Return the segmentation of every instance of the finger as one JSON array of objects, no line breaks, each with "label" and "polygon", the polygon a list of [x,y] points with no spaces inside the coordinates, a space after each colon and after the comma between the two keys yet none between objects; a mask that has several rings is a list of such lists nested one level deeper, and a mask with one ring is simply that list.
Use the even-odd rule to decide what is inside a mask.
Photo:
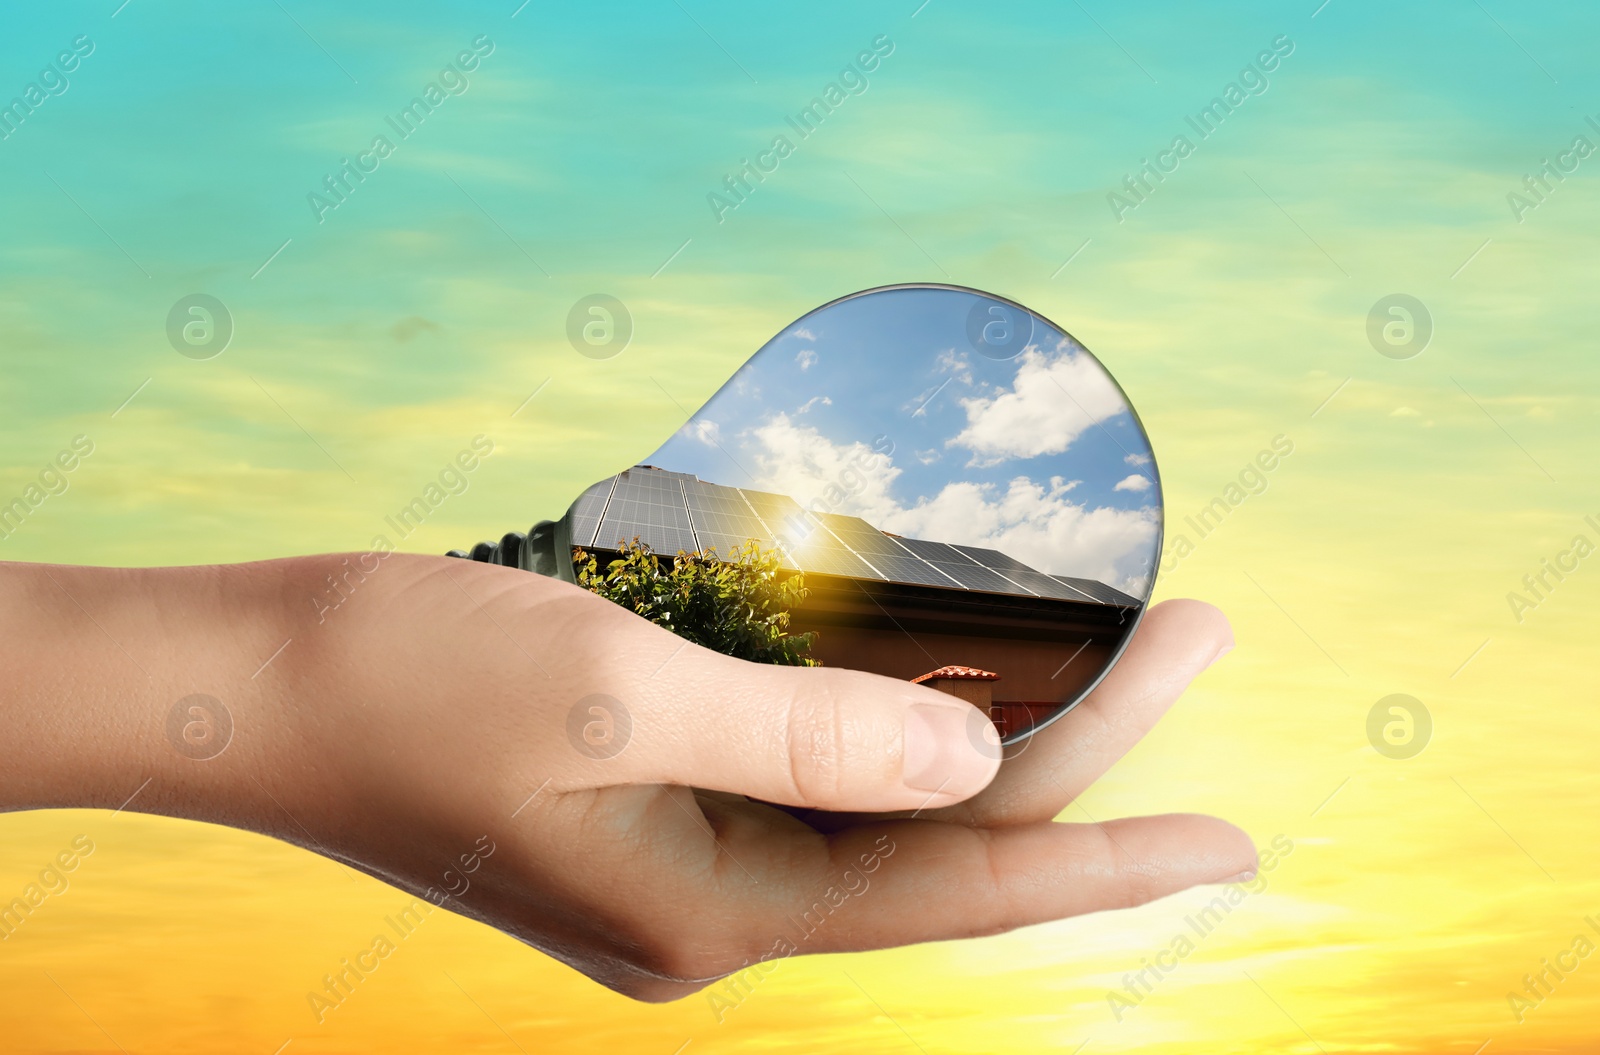
[{"label": "finger", "polygon": [[[630,936],[627,964],[609,974],[585,968],[604,983],[642,999],[671,999],[728,974],[790,955],[864,950],[989,935],[1067,917],[1140,905],[1203,883],[1249,881],[1257,867],[1254,849],[1246,834],[1216,818],[1186,814],[1133,818],[1092,825],[1038,824],[991,830],[917,820],[868,824],[826,838],[771,828],[748,802],[743,809],[707,809],[716,840],[652,827],[628,853],[634,867],[618,869],[605,853],[586,855],[580,869],[595,869],[593,881],[580,884],[585,891],[610,888],[608,898],[584,915],[611,916],[610,930]],[[677,828],[670,811],[655,818]]]},{"label": "finger", "polygon": [[739,794],[775,803],[827,810],[887,811],[939,808],[971,796],[993,780],[1001,754],[983,712],[946,694],[891,678],[845,669],[784,667],[737,660],[685,642],[619,609],[634,624],[621,629],[628,646],[618,665],[626,671],[619,689],[631,714],[633,744],[601,776],[612,782],[676,784]]},{"label": "finger", "polygon": [[[985,827],[1033,823],[1052,819],[1141,740],[1190,684],[1191,680],[1231,646],[1233,639],[1225,617],[1211,605],[1189,600],[1169,600],[1149,609],[1124,655],[1090,696],[1059,720],[1006,750],[1007,757],[994,781],[974,798],[945,808],[918,813],[919,817]],[[805,814],[806,819],[821,830],[836,831],[871,819],[859,814],[835,816]]]},{"label": "finger", "polygon": [[471,618],[492,629],[483,650],[518,646],[537,676],[503,662],[482,671],[478,655],[460,648],[448,658],[455,666],[472,666],[479,691],[507,704],[499,735],[551,767],[551,792],[659,783],[723,791],[788,805],[833,810],[891,811],[941,807],[971,796],[993,779],[1001,757],[991,724],[978,709],[947,694],[896,679],[846,669],[789,667],[741,660],[696,645],[585,589],[512,569],[445,560],[438,567],[455,582],[444,596],[457,607],[433,612],[435,621]]},{"label": "finger", "polygon": [[[995,777],[1001,759],[986,716],[971,704],[922,685],[846,669],[802,668],[738,660],[690,642],[582,589],[553,582],[541,587],[551,599],[543,618],[582,627],[581,655],[590,656],[572,690],[575,701],[587,694],[613,697],[611,709],[627,716],[626,746],[591,765],[572,766],[554,789],[660,783],[729,792],[799,807],[872,812],[942,807],[974,795]],[[552,725],[567,717],[556,707],[548,717]]]},{"label": "finger", "polygon": [[1013,747],[998,776],[981,795],[955,808],[963,820],[980,825],[1019,824],[1052,819],[1140,742],[1199,674],[1232,648],[1234,639],[1226,617],[1217,608],[1199,601],[1179,599],[1164,602],[1148,610],[1125,654],[1090,695],[1064,717]]},{"label": "finger", "polygon": [[[995,934],[1030,925],[1093,912],[1137,906],[1201,884],[1248,880],[1258,865],[1253,845],[1246,833],[1219,819],[1202,815],[1174,814],[1124,819],[1089,825],[1043,823],[991,830],[924,821],[903,821],[867,826],[834,836],[836,865],[854,866],[859,876],[850,913],[826,913],[827,926],[817,926],[803,949],[808,952],[852,951]],[[789,914],[817,919],[817,898]],[[836,895],[821,898],[823,908],[843,909]],[[863,871],[875,852],[880,865],[872,874]],[[835,886],[847,890],[850,883],[841,869]]]},{"label": "finger", "polygon": [[1114,821],[1103,825],[1038,824],[989,831],[928,821],[880,821],[825,838],[769,806],[667,788],[620,787],[547,799],[537,809],[544,837],[533,846],[510,840],[472,889],[476,913],[582,970],[603,984],[641,999],[670,999],[768,960],[803,953],[859,950],[988,934],[1077,914],[1136,905],[1206,882],[1242,879],[1256,867],[1251,843],[1243,833],[1215,818],[1179,815]]}]

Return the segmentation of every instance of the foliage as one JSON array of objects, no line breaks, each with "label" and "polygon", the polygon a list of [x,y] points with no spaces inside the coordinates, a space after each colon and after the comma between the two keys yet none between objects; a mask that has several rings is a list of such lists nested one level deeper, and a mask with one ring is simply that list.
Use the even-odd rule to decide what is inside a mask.
[{"label": "foliage", "polygon": [[629,543],[624,542],[619,557],[600,570],[598,558],[574,546],[573,557],[580,585],[697,644],[737,658],[783,665],[816,666],[821,662],[809,656],[816,633],[789,634],[790,613],[808,594],[801,574],[783,575],[777,554],[765,551],[752,539],[723,558],[713,548],[693,553],[681,552],[666,562],[636,537]]}]

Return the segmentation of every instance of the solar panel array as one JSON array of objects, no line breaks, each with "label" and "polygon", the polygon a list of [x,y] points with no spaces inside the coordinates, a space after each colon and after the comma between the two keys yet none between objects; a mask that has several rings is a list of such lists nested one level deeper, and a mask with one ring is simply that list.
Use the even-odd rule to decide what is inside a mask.
[{"label": "solar panel array", "polygon": [[805,511],[792,497],[707,483],[691,475],[637,466],[586,490],[573,506],[571,521],[574,544],[612,549],[636,538],[661,554],[712,550],[726,558],[753,540],[764,549],[777,552],[783,565],[800,571],[862,579],[1126,606],[1138,606],[1138,600],[1095,580],[1046,575],[996,550],[887,535],[856,516]]}]

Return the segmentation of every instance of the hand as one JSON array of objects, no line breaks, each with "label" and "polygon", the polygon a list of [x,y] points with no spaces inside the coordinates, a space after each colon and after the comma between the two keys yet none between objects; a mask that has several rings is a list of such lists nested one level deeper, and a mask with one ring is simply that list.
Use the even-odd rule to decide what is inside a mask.
[{"label": "hand", "polygon": [[[392,554],[348,589],[348,599],[331,611],[311,603],[346,566],[337,555],[204,570],[0,569],[24,587],[0,608],[0,639],[16,642],[6,661],[21,689],[0,708],[0,735],[46,737],[56,747],[0,776],[1,805],[113,805],[147,774],[153,781],[127,808],[199,818],[264,832],[341,860],[436,904],[486,922],[639,1000],[672,1000],[765,959],[983,935],[1072,915],[1139,904],[1202,883],[1242,878],[1256,868],[1250,839],[1220,820],[1182,814],[1070,826],[1051,819],[1142,737],[1192,678],[1232,644],[1221,613],[1197,602],[1169,602],[1150,610],[1125,656],[1088,701],[999,760],[968,733],[970,706],[933,690],[857,671],[759,666],[703,650],[581,589],[519,571],[463,561]],[[161,728],[167,702],[198,690],[227,701],[237,731],[228,751],[201,763],[172,751]],[[90,614],[128,659],[145,657],[146,685],[99,639],[76,681],[47,652],[92,631],[82,617]],[[287,636],[291,644],[260,673],[248,673]],[[28,602],[62,625],[21,614]],[[53,721],[36,716],[55,697]]]}]

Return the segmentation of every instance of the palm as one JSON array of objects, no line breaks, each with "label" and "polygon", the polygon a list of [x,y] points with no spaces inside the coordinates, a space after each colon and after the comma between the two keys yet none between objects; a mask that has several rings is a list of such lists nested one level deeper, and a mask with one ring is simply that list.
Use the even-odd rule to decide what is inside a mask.
[{"label": "palm", "polygon": [[1220,879],[1241,857],[1238,832],[1214,818],[1181,814],[1081,824],[1055,824],[1052,820],[1140,739],[1228,638],[1225,622],[1209,607],[1179,602],[1153,609],[1128,653],[1093,695],[1061,720],[1011,749],[993,784],[966,802],[930,811],[848,814],[777,807],[736,795],[663,786],[610,788],[596,792],[592,808],[627,827],[626,854],[646,844],[654,868],[630,856],[628,867],[657,900],[678,906],[693,920],[702,955],[677,969],[630,980],[625,991],[647,999],[673,999],[758,961],[798,953],[846,951],[989,934],[1060,917],[1141,903],[1193,884]]}]

